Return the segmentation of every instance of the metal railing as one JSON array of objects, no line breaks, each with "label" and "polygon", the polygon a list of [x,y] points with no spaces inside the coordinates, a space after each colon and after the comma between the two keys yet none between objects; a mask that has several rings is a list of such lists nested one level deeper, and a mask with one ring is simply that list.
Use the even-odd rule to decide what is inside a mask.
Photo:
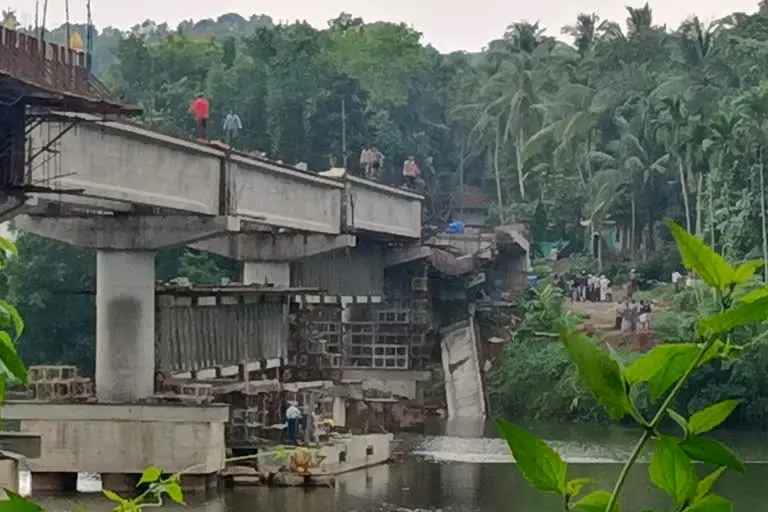
[{"label": "metal railing", "polygon": [[93,98],[107,98],[108,90],[92,76],[86,66],[86,53],[53,43],[43,42],[30,35],[0,27],[0,74],[4,74],[34,86],[52,91]]}]

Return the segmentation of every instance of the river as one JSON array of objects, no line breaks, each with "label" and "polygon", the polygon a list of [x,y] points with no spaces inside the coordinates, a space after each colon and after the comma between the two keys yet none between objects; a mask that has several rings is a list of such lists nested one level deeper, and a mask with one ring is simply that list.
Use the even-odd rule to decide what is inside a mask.
[{"label": "river", "polygon": [[[536,493],[522,478],[511,463],[504,441],[493,436],[493,427],[472,422],[456,422],[427,429],[425,434],[405,434],[397,437],[397,462],[340,476],[335,489],[297,489],[239,488],[201,496],[190,495],[188,510],[192,512],[246,512],[257,511],[280,512],[405,512],[411,510],[453,512],[557,512],[562,511],[559,498]],[[604,488],[609,488],[619,469],[618,462],[626,459],[637,436],[637,431],[617,427],[553,425],[527,426],[549,441],[570,464],[569,477],[591,477]],[[768,445],[765,432],[726,432],[719,435],[748,461],[746,475],[728,474],[717,488],[718,493],[736,501],[736,512],[764,510],[768,499]],[[647,465],[641,464],[630,474],[624,498],[624,511],[637,512],[653,507],[660,509],[669,503],[648,483]],[[95,512],[111,510],[110,505],[97,494],[81,494],[70,497],[39,497],[38,501],[50,512],[69,511],[78,507]]]}]

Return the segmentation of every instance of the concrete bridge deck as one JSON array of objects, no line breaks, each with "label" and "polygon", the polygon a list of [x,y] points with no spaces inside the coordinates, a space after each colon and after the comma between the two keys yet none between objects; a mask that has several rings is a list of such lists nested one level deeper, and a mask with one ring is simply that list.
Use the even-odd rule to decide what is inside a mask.
[{"label": "concrete bridge deck", "polygon": [[108,211],[135,213],[152,209],[164,212],[208,216],[234,216],[271,226],[321,234],[366,233],[377,236],[417,239],[421,236],[421,195],[356,177],[330,178],[258,157],[230,152],[215,146],[164,135],[136,125],[80,114],[62,114],[36,128],[31,135],[33,150],[40,148],[75,122],[75,127],[63,133],[52,146],[50,163],[32,170],[31,181],[71,193],[65,194],[37,194],[41,203],[60,203]]}]

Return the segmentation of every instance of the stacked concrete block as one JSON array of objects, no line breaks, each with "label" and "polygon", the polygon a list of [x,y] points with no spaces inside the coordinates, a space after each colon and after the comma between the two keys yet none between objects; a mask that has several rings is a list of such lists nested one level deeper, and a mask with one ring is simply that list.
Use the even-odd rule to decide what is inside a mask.
[{"label": "stacked concrete block", "polygon": [[183,398],[195,401],[201,403],[213,401],[213,387],[211,384],[191,383],[181,385],[181,394]]},{"label": "stacked concrete block", "polygon": [[94,386],[91,379],[78,376],[78,369],[74,366],[32,366],[28,370],[29,386],[34,400],[42,401],[63,401],[88,399],[94,395]]}]

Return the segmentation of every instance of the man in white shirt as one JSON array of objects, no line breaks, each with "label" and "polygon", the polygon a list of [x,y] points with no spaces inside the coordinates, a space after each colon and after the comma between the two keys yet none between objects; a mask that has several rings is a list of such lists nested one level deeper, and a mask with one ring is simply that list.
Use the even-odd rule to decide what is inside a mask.
[{"label": "man in white shirt", "polygon": [[240,131],[243,129],[243,124],[239,115],[230,110],[225,118],[223,125],[223,130],[226,136],[227,144],[231,145],[238,136]]},{"label": "man in white shirt", "polygon": [[610,281],[605,275],[602,275],[599,280],[600,292],[600,302],[608,302],[608,295],[609,291]]},{"label": "man in white shirt", "polygon": [[296,402],[292,402],[286,411],[286,416],[288,432],[288,442],[297,445],[298,443],[297,438],[299,421],[302,416],[301,410],[297,406]]},{"label": "man in white shirt", "polygon": [[682,282],[683,277],[681,273],[677,271],[674,271],[671,276],[671,281],[674,286],[676,292],[680,291],[680,286]]}]

